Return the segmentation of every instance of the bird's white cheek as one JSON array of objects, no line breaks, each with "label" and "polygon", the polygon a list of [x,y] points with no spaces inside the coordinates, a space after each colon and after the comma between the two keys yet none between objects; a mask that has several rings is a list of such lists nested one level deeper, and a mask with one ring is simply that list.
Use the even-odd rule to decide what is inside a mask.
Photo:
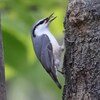
[{"label": "bird's white cheek", "polygon": [[36,36],[40,36],[43,35],[43,32],[39,31],[41,30],[36,30],[35,32]]}]

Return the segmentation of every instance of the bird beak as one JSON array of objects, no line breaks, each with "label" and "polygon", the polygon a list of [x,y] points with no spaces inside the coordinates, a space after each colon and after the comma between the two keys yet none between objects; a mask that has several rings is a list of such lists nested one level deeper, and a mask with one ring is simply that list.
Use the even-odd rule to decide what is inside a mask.
[{"label": "bird beak", "polygon": [[56,15],[54,18],[53,14],[55,13],[53,13],[48,17],[46,19],[46,23],[50,23],[56,18],[58,17]]}]

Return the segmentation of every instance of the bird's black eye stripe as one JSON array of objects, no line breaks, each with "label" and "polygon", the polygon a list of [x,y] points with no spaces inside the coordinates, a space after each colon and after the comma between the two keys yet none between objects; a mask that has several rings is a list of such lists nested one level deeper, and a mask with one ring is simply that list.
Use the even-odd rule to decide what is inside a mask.
[{"label": "bird's black eye stripe", "polygon": [[43,24],[45,20],[41,21],[38,23],[38,25]]},{"label": "bird's black eye stripe", "polygon": [[41,21],[34,27],[33,32],[33,33],[34,38],[35,36],[34,32],[37,26],[41,24],[43,24],[46,19],[45,19]]},{"label": "bird's black eye stripe", "polygon": [[37,26],[44,23],[47,19],[48,22],[48,18],[43,19],[45,20],[40,21],[37,25]]}]

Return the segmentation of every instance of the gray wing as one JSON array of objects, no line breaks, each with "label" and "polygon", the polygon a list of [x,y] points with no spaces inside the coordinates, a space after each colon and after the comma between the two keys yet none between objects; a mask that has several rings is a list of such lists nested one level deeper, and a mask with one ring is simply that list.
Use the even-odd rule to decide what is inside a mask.
[{"label": "gray wing", "polygon": [[43,42],[42,41],[43,45],[42,43],[41,56],[41,61],[43,65],[48,73],[52,71],[53,74],[57,74],[56,73],[54,66],[54,62],[53,49],[51,44],[47,36],[45,36]]},{"label": "gray wing", "polygon": [[36,55],[39,60],[42,60],[40,58],[41,54],[42,42],[43,40],[42,39],[43,37],[42,36],[38,37],[34,37],[32,36],[33,45]]},{"label": "gray wing", "polygon": [[52,49],[53,51],[52,46],[49,39],[46,35],[41,35],[43,36],[34,37],[36,38],[32,37],[33,42],[33,46],[37,57],[43,66],[45,68],[47,72],[52,70],[53,72],[54,73],[55,73],[54,62],[53,52]]},{"label": "gray wing", "polygon": [[56,71],[54,67],[55,66],[54,63],[53,49],[49,39],[47,35],[43,35],[39,37],[35,37],[35,39],[33,36],[32,40],[33,38],[33,44],[35,52],[38,58],[45,69],[49,74],[51,77],[55,82],[60,89],[61,87],[60,83],[59,83],[56,75]]}]

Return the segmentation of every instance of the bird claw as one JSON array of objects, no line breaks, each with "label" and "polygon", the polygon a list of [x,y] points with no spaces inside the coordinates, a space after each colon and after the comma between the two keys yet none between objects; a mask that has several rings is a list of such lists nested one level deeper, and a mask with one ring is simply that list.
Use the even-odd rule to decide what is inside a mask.
[{"label": "bird claw", "polygon": [[64,72],[63,72],[59,70],[57,70],[60,74],[64,75]]}]

